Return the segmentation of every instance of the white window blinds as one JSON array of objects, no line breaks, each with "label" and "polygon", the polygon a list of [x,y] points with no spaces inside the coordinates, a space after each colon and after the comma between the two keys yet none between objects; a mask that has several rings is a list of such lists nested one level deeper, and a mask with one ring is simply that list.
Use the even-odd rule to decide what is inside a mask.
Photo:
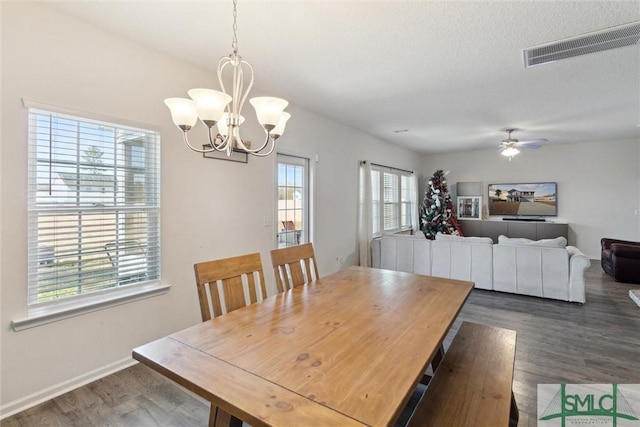
[{"label": "white window blinds", "polygon": [[31,305],[94,293],[115,290],[123,286],[160,279],[159,178],[159,136],[157,132],[31,108],[29,114],[28,265],[29,270],[28,301]]},{"label": "white window blinds", "polygon": [[399,177],[396,173],[383,172],[384,200],[384,222],[383,220],[384,231],[390,231],[399,229],[399,196],[400,192]]}]

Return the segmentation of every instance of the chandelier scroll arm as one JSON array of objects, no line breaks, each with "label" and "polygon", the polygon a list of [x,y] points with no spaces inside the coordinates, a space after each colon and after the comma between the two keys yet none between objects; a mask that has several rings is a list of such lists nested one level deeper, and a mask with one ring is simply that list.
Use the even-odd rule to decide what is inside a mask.
[{"label": "chandelier scroll arm", "polygon": [[213,133],[213,132],[214,126],[210,127],[208,132],[209,142],[212,147],[217,151],[225,151],[227,147],[227,146],[230,142],[229,137],[228,135],[223,137],[220,143],[218,143],[214,142],[218,139],[217,137],[218,133],[214,138]]},{"label": "chandelier scroll arm", "polygon": [[230,57],[228,56],[224,56],[219,59],[217,69],[217,75],[219,84],[222,91],[223,92],[228,94],[224,86],[224,82],[222,80],[222,73],[224,68],[231,63]]},{"label": "chandelier scroll arm", "polygon": [[[239,115],[244,105],[248,95],[250,92],[254,84],[254,72],[253,67],[246,61],[238,59],[240,60],[238,67],[239,67],[239,73],[241,81],[238,93],[241,93],[241,99],[239,103],[238,113]],[[247,66],[250,73],[250,79],[247,87],[243,90],[242,86],[244,81],[244,73],[242,69],[243,64]]]},{"label": "chandelier scroll arm", "polygon": [[272,146],[267,155],[274,151],[273,150],[275,146],[275,140],[278,138],[272,138],[270,134],[265,129],[266,137],[264,142],[259,148],[255,149],[251,149],[243,147],[243,150],[246,151],[251,154],[260,155],[259,153],[261,153],[268,145],[271,140],[271,142]]},{"label": "chandelier scroll arm", "polygon": [[201,149],[194,147],[190,144],[188,140],[187,131],[183,131],[183,140],[186,146],[193,151],[201,153],[209,153],[215,151],[221,151],[217,149],[212,144],[212,148],[208,149]]},{"label": "chandelier scroll arm", "polygon": [[[271,138],[267,132],[267,137],[264,143],[260,148],[256,149],[254,149],[242,148],[242,151],[245,151],[250,154],[259,157],[264,157],[268,156],[274,151],[275,147],[275,139]],[[269,143],[270,140],[271,142],[271,146],[268,152],[262,153],[262,151],[266,148]]]},{"label": "chandelier scroll arm", "polygon": [[193,151],[201,153],[210,153],[216,151],[228,151],[227,148],[231,145],[229,136],[224,137],[220,143],[216,143],[215,141],[217,138],[213,136],[213,126],[209,128],[208,134],[209,144],[211,148],[201,149],[195,147],[191,145],[188,139],[187,131],[183,131],[183,140],[186,146]]}]

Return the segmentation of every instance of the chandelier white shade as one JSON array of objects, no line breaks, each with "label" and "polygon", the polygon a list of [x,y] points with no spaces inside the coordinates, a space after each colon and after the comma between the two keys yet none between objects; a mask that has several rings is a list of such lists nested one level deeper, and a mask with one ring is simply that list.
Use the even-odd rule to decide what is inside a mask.
[{"label": "chandelier white shade", "polygon": [[[183,98],[169,98],[164,101],[170,110],[173,123],[182,131],[185,144],[194,151],[202,153],[217,151],[225,151],[229,157],[235,148],[256,156],[266,156],[272,153],[275,147],[275,142],[283,133],[290,114],[283,111],[289,103],[284,99],[272,97],[256,97],[249,100],[256,112],[257,119],[266,133],[265,142],[261,146],[252,149],[240,136],[240,126],[244,121],[241,111],[254,82],[254,72],[252,66],[238,55],[236,31],[236,0],[233,1],[233,52],[228,56],[219,59],[217,73],[221,91],[202,88],[188,90],[189,99]],[[199,119],[208,128],[208,140],[206,148],[200,149],[190,145],[187,134]],[[226,91],[223,76],[226,68],[231,73],[227,81],[231,82],[231,92]],[[245,75],[248,79],[245,86]],[[216,138],[218,134],[223,138]]]},{"label": "chandelier white shade", "polygon": [[211,123],[217,123],[223,116],[226,106],[232,101],[232,97],[224,93],[215,90],[199,88],[201,89],[192,89],[188,91],[188,94],[191,98],[195,107],[196,112],[201,121],[207,126]]},{"label": "chandelier white shade", "polygon": [[269,130],[273,129],[279,122],[284,109],[289,103],[281,98],[263,97],[250,98],[250,102],[255,109],[259,123],[266,129]]},{"label": "chandelier white shade", "polygon": [[280,137],[284,131],[287,122],[291,116],[288,112],[283,112],[278,123],[269,133],[272,138],[276,139]]},{"label": "chandelier white shade", "polygon": [[168,98],[164,100],[165,104],[169,107],[174,124],[184,131],[188,131],[196,124],[198,117],[195,106],[191,100],[180,98]]}]

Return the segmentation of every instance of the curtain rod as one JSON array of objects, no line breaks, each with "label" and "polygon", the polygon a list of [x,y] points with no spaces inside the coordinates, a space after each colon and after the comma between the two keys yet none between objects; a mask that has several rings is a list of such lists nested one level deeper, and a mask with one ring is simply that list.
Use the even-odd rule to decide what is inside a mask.
[{"label": "curtain rod", "polygon": [[[414,171],[398,168],[396,167],[379,164],[377,163],[369,162],[371,165],[381,167],[392,169],[396,170],[413,174],[415,172]],[[360,164],[366,163],[368,161],[360,161]]]}]

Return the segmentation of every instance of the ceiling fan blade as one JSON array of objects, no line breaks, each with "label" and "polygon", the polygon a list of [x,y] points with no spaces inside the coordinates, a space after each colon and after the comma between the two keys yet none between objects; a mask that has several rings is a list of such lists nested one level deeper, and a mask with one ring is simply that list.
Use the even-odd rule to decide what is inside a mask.
[{"label": "ceiling fan blade", "polygon": [[515,145],[520,148],[531,149],[538,149],[542,147],[541,145],[533,144],[526,144],[521,146],[518,144]]},{"label": "ceiling fan blade", "polygon": [[543,138],[539,139],[537,139],[522,141],[517,142],[516,146],[517,145],[520,146],[524,146],[530,144],[540,144],[548,142],[548,140]]}]

